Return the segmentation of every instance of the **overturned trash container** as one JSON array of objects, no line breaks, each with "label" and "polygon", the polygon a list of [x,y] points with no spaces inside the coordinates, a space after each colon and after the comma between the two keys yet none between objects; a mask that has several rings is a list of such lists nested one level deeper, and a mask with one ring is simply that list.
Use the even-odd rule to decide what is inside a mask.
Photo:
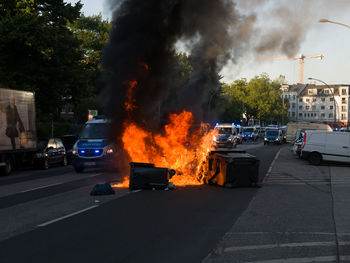
[{"label": "overturned trash container", "polygon": [[175,170],[170,169],[166,168],[162,168],[154,167],[154,164],[148,163],[133,163],[133,161],[130,165],[130,175],[129,190],[146,189],[164,189],[168,187],[169,181],[170,178],[176,174]]},{"label": "overturned trash container", "polygon": [[259,160],[253,155],[249,154],[244,151],[233,151],[228,150],[226,151],[213,151],[209,154],[206,165],[205,170],[204,182],[207,184],[213,184],[221,186],[230,187],[245,187],[254,186],[258,183],[259,171]]}]

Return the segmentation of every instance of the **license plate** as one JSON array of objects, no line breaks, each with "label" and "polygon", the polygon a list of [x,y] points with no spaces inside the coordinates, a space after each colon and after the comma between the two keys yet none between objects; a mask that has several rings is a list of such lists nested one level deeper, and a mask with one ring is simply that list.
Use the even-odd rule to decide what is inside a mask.
[{"label": "license plate", "polygon": [[88,166],[95,166],[96,164],[96,162],[85,162],[85,165]]}]

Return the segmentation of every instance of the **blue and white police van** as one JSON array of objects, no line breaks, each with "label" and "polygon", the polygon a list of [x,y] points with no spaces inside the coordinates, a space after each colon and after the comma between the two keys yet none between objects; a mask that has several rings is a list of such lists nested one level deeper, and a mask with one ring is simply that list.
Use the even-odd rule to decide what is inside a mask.
[{"label": "blue and white police van", "polygon": [[101,167],[105,168],[114,167],[116,162],[115,158],[116,152],[116,147],[114,143],[109,142],[108,137],[112,125],[111,121],[106,119],[103,117],[96,116],[95,118],[86,122],[84,128],[81,133],[78,140],[74,145],[72,151],[72,162],[74,169],[78,172],[83,172],[87,168]]}]

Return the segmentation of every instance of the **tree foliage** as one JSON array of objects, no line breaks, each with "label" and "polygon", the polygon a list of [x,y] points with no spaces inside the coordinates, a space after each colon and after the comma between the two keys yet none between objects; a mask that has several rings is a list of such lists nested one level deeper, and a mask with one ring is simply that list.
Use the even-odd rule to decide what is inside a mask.
[{"label": "tree foliage", "polygon": [[35,91],[38,117],[44,120],[51,112],[58,117],[61,105],[65,103],[63,97],[72,96],[72,102],[75,106],[86,97],[94,96],[98,93],[97,82],[101,68],[100,60],[102,48],[107,42],[110,28],[110,22],[102,20],[101,15],[86,17],[81,14],[82,5],[80,1],[73,5],[61,0],[8,0],[0,2],[0,83],[2,87],[21,90]]},{"label": "tree foliage", "polygon": [[231,85],[225,84],[223,85],[219,100],[216,101],[216,109],[225,109],[220,113],[222,121],[234,122],[242,120],[243,113],[248,119],[253,118],[257,118],[265,122],[279,122],[282,120],[282,116],[287,114],[287,102],[283,103],[281,95],[280,82],[281,77],[276,81],[272,81],[267,74],[262,74],[253,78],[248,83],[246,79],[235,80]]}]

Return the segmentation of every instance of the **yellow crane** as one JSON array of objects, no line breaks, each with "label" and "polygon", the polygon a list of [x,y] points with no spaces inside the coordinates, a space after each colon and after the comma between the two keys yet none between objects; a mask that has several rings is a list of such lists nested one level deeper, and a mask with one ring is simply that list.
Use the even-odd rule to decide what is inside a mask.
[{"label": "yellow crane", "polygon": [[292,60],[299,60],[299,80],[302,85],[303,81],[304,63],[305,58],[306,59],[323,59],[324,56],[322,55],[313,56],[307,57],[301,54],[300,56],[294,57],[272,57],[257,59],[257,61],[273,61]]}]

